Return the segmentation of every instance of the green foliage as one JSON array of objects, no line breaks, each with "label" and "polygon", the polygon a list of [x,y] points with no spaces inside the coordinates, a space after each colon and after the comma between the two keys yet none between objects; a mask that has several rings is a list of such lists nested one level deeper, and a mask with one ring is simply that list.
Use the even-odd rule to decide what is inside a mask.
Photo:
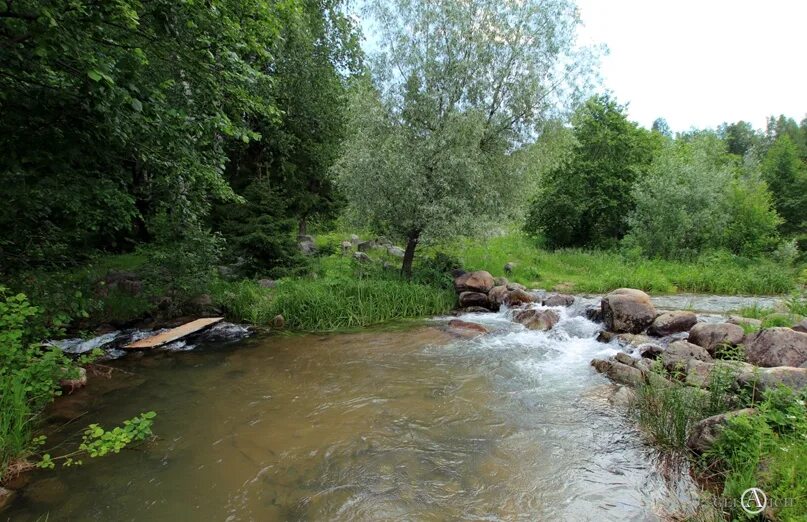
[{"label": "green foliage", "polygon": [[536,240],[521,233],[510,233],[487,238],[459,239],[439,245],[439,249],[458,258],[465,270],[486,270],[495,275],[503,275],[503,266],[509,262],[515,262],[515,267],[508,279],[533,287],[550,289],[559,284],[569,284],[574,292],[602,293],[621,287],[639,288],[652,293],[694,292],[732,295],[755,294],[783,294],[791,292],[796,285],[795,270],[764,259],[748,259],[724,253],[714,253],[689,261],[650,259],[632,255],[628,252],[592,251],[569,249],[546,251],[539,248]]},{"label": "green foliage", "polygon": [[32,435],[36,415],[52,398],[57,392],[59,379],[68,376],[72,364],[58,349],[42,347],[34,335],[42,332],[33,327],[39,309],[30,305],[25,294],[10,294],[6,288],[0,287],[0,481],[13,460],[24,457],[32,451]]},{"label": "green foliage", "polygon": [[274,303],[274,309],[285,317],[288,325],[292,329],[311,331],[323,331],[361,327],[404,318],[416,318],[444,313],[451,309],[456,301],[452,290],[442,290],[408,281],[368,279],[346,281],[291,281],[282,283],[278,288]]},{"label": "green foliage", "polygon": [[655,444],[671,454],[683,454],[687,452],[686,443],[691,427],[703,418],[723,412],[736,404],[730,393],[733,380],[732,371],[728,368],[715,368],[711,374],[707,391],[667,381],[662,384],[662,378],[667,376],[663,368],[658,367],[653,370],[660,373],[657,380],[637,387],[635,400],[632,407],[633,414],[639,424]]},{"label": "green foliage", "polygon": [[638,181],[632,190],[636,205],[629,218],[630,232],[625,239],[626,245],[640,248],[647,256],[679,259],[692,258],[706,251],[724,248],[741,255],[754,256],[773,249],[777,239],[776,230],[780,220],[771,207],[771,199],[764,183],[752,179],[739,179],[739,163],[725,151],[725,144],[714,135],[703,133],[688,140],[673,142],[664,147],[654,162],[647,177]]},{"label": "green foliage", "polygon": [[395,273],[385,272],[380,268],[358,264],[348,258],[333,256],[321,260],[314,277],[282,280],[275,289],[261,288],[257,283],[246,281],[235,283],[218,282],[213,288],[214,299],[230,316],[259,325],[267,325],[278,314],[283,315],[287,327],[293,330],[314,331],[326,331],[356,328],[406,318],[418,318],[448,312],[456,302],[453,290],[403,280]]},{"label": "green foliage", "polygon": [[[143,441],[152,436],[153,419],[157,416],[155,412],[151,411],[143,413],[129,420],[125,420],[121,426],[116,427],[111,430],[107,430],[97,424],[90,424],[85,430],[79,448],[69,453],[53,457],[48,453],[43,454],[36,466],[47,469],[53,469],[58,461],[65,467],[69,467],[83,464],[82,457],[96,458],[105,456],[111,453],[118,453],[123,449],[130,446],[134,442]],[[37,442],[42,445],[45,441],[41,439]]]},{"label": "green foliage", "polygon": [[228,239],[227,246],[229,257],[237,263],[242,274],[247,276],[278,277],[305,266],[305,262],[292,235],[295,228],[295,221],[289,217],[285,201],[267,181],[255,181],[248,185],[242,194],[246,202],[218,206],[214,214],[220,231]]},{"label": "green foliage", "polygon": [[[762,403],[757,404],[755,414],[746,416],[736,416],[730,419],[712,447],[705,453],[705,462],[710,470],[719,474],[723,482],[723,496],[727,498],[739,498],[743,491],[750,487],[761,487],[771,499],[777,499],[774,509],[777,519],[790,520],[803,514],[804,501],[807,496],[807,438],[807,411],[804,392],[796,393],[783,387],[764,392]],[[749,518],[738,507],[730,515],[743,519]],[[792,499],[789,503],[784,499]]]},{"label": "green foliage", "polygon": [[[370,13],[379,28],[379,51],[372,65],[372,86],[369,79],[356,83],[349,111],[349,127],[353,130],[334,169],[356,223],[395,239],[406,239],[412,255],[419,240],[473,232],[487,221],[507,217],[523,182],[520,169],[513,169],[507,153],[528,138],[535,125],[542,122],[562,85],[573,88],[582,84],[574,82],[587,70],[588,61],[574,53],[574,33],[578,20],[573,4],[564,0],[511,2],[504,4],[490,0],[471,2],[416,2],[397,0],[370,2]],[[411,256],[404,257],[404,274],[411,276]]]},{"label": "green foliage", "polygon": [[787,134],[781,134],[768,150],[761,165],[762,173],[772,192],[775,206],[784,221],[782,225],[782,231],[789,234],[807,232],[807,168],[797,146]]},{"label": "green foliage", "polygon": [[635,182],[643,177],[660,142],[660,135],[648,132],[627,120],[626,109],[606,94],[589,99],[576,113],[573,120],[576,143],[570,161],[547,174],[545,187],[535,198],[531,204],[525,227],[526,232],[535,235],[543,235],[550,247],[593,246],[612,246],[627,233],[627,216],[634,207],[634,195],[631,190]]},{"label": "green foliage", "polygon": [[181,306],[184,300],[206,291],[215,266],[221,254],[221,238],[198,228],[190,228],[180,232],[175,229],[174,224],[169,222],[167,215],[161,215],[158,222],[160,223],[158,242],[141,248],[141,252],[148,260],[142,270],[145,280],[154,287],[161,289],[161,294],[172,299],[172,306]]},{"label": "green foliage", "polygon": [[33,264],[71,263],[93,249],[130,248],[129,240],[148,238],[147,227],[153,217],[170,207],[175,224],[193,223],[204,214],[211,199],[233,197],[222,175],[226,157],[226,145],[234,140],[251,141],[259,136],[250,126],[251,118],[279,116],[279,111],[273,101],[270,45],[280,37],[280,17],[296,10],[296,2],[221,1],[213,8],[204,2],[175,2],[170,0],[98,2],[66,0],[22,0],[0,4],[0,105],[4,116],[0,122],[0,147],[4,152],[0,161],[0,195],[6,203],[0,211],[4,268]]},{"label": "green foliage", "polygon": [[31,406],[32,411],[36,411],[50,401],[56,390],[58,381],[65,373],[69,363],[58,349],[44,348],[36,340],[30,327],[39,310],[30,304],[24,294],[10,295],[4,287],[0,287],[0,354],[0,377],[17,380],[15,386],[21,383],[24,387],[26,400]]}]

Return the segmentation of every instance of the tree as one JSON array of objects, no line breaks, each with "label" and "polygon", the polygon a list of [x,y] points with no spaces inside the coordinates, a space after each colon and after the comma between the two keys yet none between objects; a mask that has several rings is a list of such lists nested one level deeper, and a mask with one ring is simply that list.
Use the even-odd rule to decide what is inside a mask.
[{"label": "tree", "polygon": [[782,133],[772,144],[763,159],[761,166],[763,177],[772,191],[775,207],[783,219],[782,231],[787,234],[797,234],[807,232],[807,167],[800,157],[799,150],[788,133]]},{"label": "tree", "polygon": [[375,86],[366,81],[356,87],[350,112],[352,134],[335,169],[353,216],[360,216],[365,226],[407,241],[401,272],[408,277],[419,240],[472,231],[475,225],[508,211],[511,192],[519,189],[519,170],[506,167],[508,154],[530,137],[536,125],[572,90],[583,87],[588,59],[573,52],[574,31],[579,19],[573,4],[565,0],[443,1],[374,0],[369,9],[379,30],[380,50],[370,70]]},{"label": "tree", "polygon": [[644,175],[660,142],[660,134],[646,131],[627,119],[624,108],[606,94],[589,99],[576,113],[573,119],[574,134],[577,141],[570,161],[550,172],[546,179],[546,185],[531,204],[525,228],[527,232],[543,236],[551,247],[589,246],[611,246],[627,233],[627,217],[634,205],[631,189],[634,183]]},{"label": "tree", "polygon": [[[234,198],[223,176],[227,147],[233,140],[250,141],[259,137],[249,125],[254,117],[277,117],[279,113],[273,101],[270,47],[279,35],[280,13],[296,11],[296,4],[231,0],[215,2],[176,2],[171,0],[96,2],[77,0],[18,0],[0,3],[0,149],[0,196],[6,203],[0,211],[4,266],[43,263],[70,263],[97,248],[131,248],[133,242],[153,238],[157,231],[181,238],[187,229],[204,227],[203,218],[212,200]],[[171,229],[152,227],[154,216],[165,214]]]},{"label": "tree", "polygon": [[718,127],[718,135],[726,141],[728,152],[743,157],[747,153],[760,144],[760,139],[750,122],[741,121],[734,123],[724,123]]},{"label": "tree", "polygon": [[664,117],[660,117],[653,121],[652,125],[651,130],[658,133],[667,138],[672,138],[673,135],[668,123]]},{"label": "tree", "polygon": [[779,219],[772,207],[770,194],[758,175],[750,172],[741,178],[741,162],[733,155],[727,153],[725,143],[715,134],[701,133],[698,137],[688,140],[678,140],[665,146],[654,161],[647,176],[637,181],[632,191],[636,204],[628,219],[630,230],[624,241],[629,247],[639,247],[646,256],[668,258],[693,258],[704,251],[725,248],[737,254],[754,255],[771,250],[776,243]]}]

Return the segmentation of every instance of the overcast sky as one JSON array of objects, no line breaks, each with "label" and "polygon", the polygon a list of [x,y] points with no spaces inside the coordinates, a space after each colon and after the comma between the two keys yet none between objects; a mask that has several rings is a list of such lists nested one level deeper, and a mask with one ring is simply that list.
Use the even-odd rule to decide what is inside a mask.
[{"label": "overcast sky", "polygon": [[758,128],[764,127],[766,116],[784,114],[800,121],[807,111],[807,0],[577,0],[585,27],[581,28],[581,40],[606,43],[611,53],[602,60],[603,87],[612,91],[620,102],[629,102],[630,117],[648,128],[656,117],[664,116],[674,131],[716,126],[725,121],[747,120]]}]

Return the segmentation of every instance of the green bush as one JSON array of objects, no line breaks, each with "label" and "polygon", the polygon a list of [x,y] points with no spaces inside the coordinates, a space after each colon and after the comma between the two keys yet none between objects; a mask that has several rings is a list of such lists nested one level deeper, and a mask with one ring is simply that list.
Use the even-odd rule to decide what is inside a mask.
[{"label": "green bush", "polygon": [[773,209],[772,196],[756,172],[743,173],[736,157],[726,152],[725,143],[712,134],[704,134],[690,140],[673,142],[667,145],[655,160],[648,175],[637,182],[632,191],[636,205],[628,220],[631,229],[624,242],[628,247],[638,247],[647,256],[671,259],[694,259],[704,251],[726,249],[737,255],[754,256],[773,250],[777,242],[777,228],[781,220]]},{"label": "green bush", "polygon": [[33,450],[32,436],[33,422],[36,415],[52,398],[57,392],[59,379],[66,377],[71,373],[71,363],[58,349],[42,347],[33,336],[34,330],[30,327],[40,310],[30,304],[24,294],[11,295],[4,287],[0,288],[0,481],[13,460],[24,457]]}]

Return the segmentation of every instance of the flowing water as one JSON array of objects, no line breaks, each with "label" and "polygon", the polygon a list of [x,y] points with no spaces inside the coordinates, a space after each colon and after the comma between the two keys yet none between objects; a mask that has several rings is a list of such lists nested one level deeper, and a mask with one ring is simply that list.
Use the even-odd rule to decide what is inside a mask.
[{"label": "flowing water", "polygon": [[422,324],[344,334],[255,337],[235,343],[202,344],[195,351],[150,353],[109,363],[122,370],[112,379],[94,378],[87,389],[57,403],[50,413],[54,420],[76,419],[51,436],[52,441],[75,435],[91,421],[111,426],[142,411],[157,410],[154,431],[160,438],[149,445],[62,471],[34,473],[19,499],[1,518],[18,521],[55,520],[176,521],[195,520],[656,520],[688,503],[693,487],[684,474],[667,481],[624,410],[610,406],[605,396],[611,385],[588,365],[591,359],[615,353],[616,347],[594,341],[599,326],[578,315],[580,308],[560,309],[561,323],[548,333],[529,331],[509,320],[505,313],[469,315],[462,318],[485,324],[493,333],[473,339],[458,337],[445,330],[446,317]]}]

